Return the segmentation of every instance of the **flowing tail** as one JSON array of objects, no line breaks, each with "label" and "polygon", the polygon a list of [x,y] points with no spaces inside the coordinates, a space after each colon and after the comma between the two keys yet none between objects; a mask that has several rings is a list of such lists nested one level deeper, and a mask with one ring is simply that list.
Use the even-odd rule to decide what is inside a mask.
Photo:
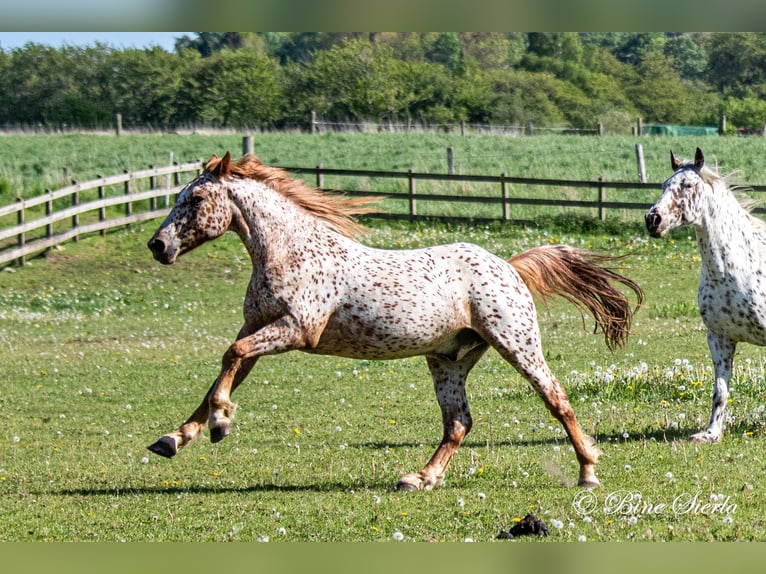
[{"label": "flowing tail", "polygon": [[[633,315],[643,302],[644,294],[640,286],[633,281],[613,271],[610,266],[622,257],[602,255],[564,245],[537,246],[507,260],[522,278],[530,291],[545,303],[551,295],[558,295],[568,300],[582,312],[586,309],[596,321],[594,332],[602,331],[609,349],[614,350],[624,345],[630,330]],[[633,309],[626,297],[612,282],[619,283],[633,291],[638,301]]]}]

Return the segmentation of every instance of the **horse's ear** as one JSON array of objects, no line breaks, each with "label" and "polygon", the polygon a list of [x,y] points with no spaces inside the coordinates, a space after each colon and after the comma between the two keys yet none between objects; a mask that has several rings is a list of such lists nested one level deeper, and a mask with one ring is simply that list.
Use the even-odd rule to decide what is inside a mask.
[{"label": "horse's ear", "polygon": [[221,160],[219,171],[221,175],[228,175],[230,171],[231,155],[228,149],[225,154]]},{"label": "horse's ear", "polygon": [[221,178],[227,176],[230,172],[231,155],[228,150],[222,158],[218,158],[217,154],[212,154],[211,158],[206,165],[204,169],[216,177]]},{"label": "horse's ear", "polygon": [[695,155],[694,164],[696,168],[701,169],[704,165],[704,157],[702,152],[698,146],[696,149]]},{"label": "horse's ear", "polygon": [[675,155],[671,149],[670,153],[671,159],[671,165],[672,169],[674,172],[681,167],[681,163]]},{"label": "horse's ear", "polygon": [[220,158],[216,154],[212,154],[211,158],[208,161],[205,165],[204,170],[208,172],[212,173],[213,171],[220,162]]}]

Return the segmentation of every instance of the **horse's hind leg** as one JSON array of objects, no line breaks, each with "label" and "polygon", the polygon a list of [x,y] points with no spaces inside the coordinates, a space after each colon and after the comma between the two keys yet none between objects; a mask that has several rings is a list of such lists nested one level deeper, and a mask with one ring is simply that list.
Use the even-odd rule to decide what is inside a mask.
[{"label": "horse's hind leg", "polygon": [[[210,399],[217,386],[217,380],[208,391],[200,404],[190,417],[176,430],[164,436],[147,448],[156,454],[169,458],[173,456],[184,447],[192,443],[201,433],[207,423],[210,413]],[[254,357],[244,361],[233,382],[231,393],[245,379],[258,359]]]},{"label": "horse's hind leg", "polygon": [[578,485],[583,487],[592,488],[601,486],[595,474],[595,466],[599,454],[593,443],[592,439],[583,432],[577,420],[568,398],[567,392],[553,376],[546,364],[533,373],[529,373],[527,377],[535,390],[543,400],[546,406],[553,416],[562,424],[575,450],[580,467]]},{"label": "horse's hind leg", "polygon": [[[567,392],[554,377],[547,364],[543,355],[538,331],[535,324],[530,324],[525,327],[520,321],[517,325],[516,337],[496,336],[487,335],[493,345],[503,357],[517,369],[530,383],[551,413],[563,426],[575,451],[580,467],[578,485],[591,488],[600,486],[594,469],[599,453],[593,444],[593,440],[582,431],[569,401]],[[514,340],[525,344],[510,343]],[[513,328],[508,330],[513,334]]]},{"label": "horse's hind leg", "polygon": [[401,478],[397,485],[397,490],[429,490],[443,481],[449,463],[471,428],[472,421],[465,391],[466,376],[489,346],[484,344],[472,350],[459,360],[453,361],[446,358],[428,357],[427,361],[433,379],[436,395],[441,409],[443,424],[443,438],[438,448],[423,469],[416,473],[407,474]]}]

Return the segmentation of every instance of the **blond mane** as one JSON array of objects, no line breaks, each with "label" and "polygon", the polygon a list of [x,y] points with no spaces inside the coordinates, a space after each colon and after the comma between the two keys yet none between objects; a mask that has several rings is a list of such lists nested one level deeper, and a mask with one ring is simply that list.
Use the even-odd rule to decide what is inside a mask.
[{"label": "blond mane", "polygon": [[[757,205],[758,201],[750,197],[738,195],[748,190],[746,186],[736,186],[731,184],[730,180],[736,175],[737,171],[723,175],[704,164],[701,168],[696,169],[703,181],[715,189],[721,187],[730,191],[740,205],[746,212],[749,219],[760,231],[766,233],[766,221],[754,215],[752,211]],[[688,160],[682,163],[683,166],[694,166],[694,161]]]},{"label": "blond mane", "polygon": [[372,212],[370,204],[376,202],[378,198],[348,198],[338,194],[328,193],[309,186],[299,179],[291,178],[285,170],[265,165],[254,154],[247,154],[235,162],[230,162],[230,155],[228,150],[222,159],[214,154],[205,166],[205,170],[220,179],[228,177],[248,178],[261,182],[280,194],[313,216],[319,218],[340,234],[352,238],[365,230],[353,216]]}]

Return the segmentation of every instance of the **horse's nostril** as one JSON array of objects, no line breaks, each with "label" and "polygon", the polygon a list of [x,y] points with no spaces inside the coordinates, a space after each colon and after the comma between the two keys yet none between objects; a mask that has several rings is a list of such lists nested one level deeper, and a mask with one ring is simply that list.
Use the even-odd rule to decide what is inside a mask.
[{"label": "horse's nostril", "polygon": [[157,238],[154,238],[149,241],[148,246],[151,251],[156,254],[162,253],[165,249],[165,245],[163,241]]},{"label": "horse's nostril", "polygon": [[653,212],[648,212],[645,217],[645,223],[648,231],[652,231],[656,230],[659,226],[661,222],[661,217],[657,213]]}]

